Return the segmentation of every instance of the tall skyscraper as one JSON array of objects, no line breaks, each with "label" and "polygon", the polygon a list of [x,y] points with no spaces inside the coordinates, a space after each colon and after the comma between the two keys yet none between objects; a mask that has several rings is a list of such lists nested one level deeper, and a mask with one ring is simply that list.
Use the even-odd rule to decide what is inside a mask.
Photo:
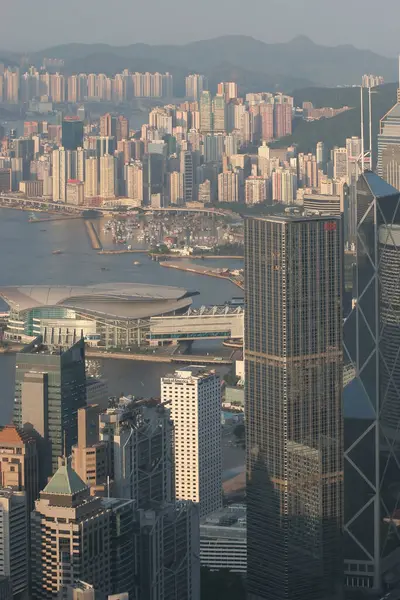
[{"label": "tall skyscraper", "polygon": [[197,74],[191,74],[186,77],[185,81],[186,87],[186,97],[190,100],[199,101],[202,92],[208,90],[208,82],[207,78],[203,75]]},{"label": "tall skyscraper", "polygon": [[24,492],[19,492],[8,489],[0,489],[0,576],[5,576],[10,578],[14,598],[22,597],[27,593],[29,580],[28,555],[29,546],[28,539],[28,513],[26,503],[26,497]]},{"label": "tall skyscraper", "polygon": [[99,194],[103,199],[114,198],[117,194],[117,164],[115,156],[107,155],[107,154],[100,157],[100,181]]},{"label": "tall skyscraper", "polygon": [[134,547],[133,525],[134,501],[109,498],[91,497],[89,489],[65,459],[60,459],[60,467],[41,493],[31,517],[31,560],[32,600],[50,600],[55,598],[63,586],[73,584],[81,579],[92,583],[97,590],[105,594],[127,592],[133,595],[134,589],[134,573],[133,569]]},{"label": "tall skyscraper", "polygon": [[400,471],[399,460],[400,441],[399,428],[400,418],[399,399],[400,379],[400,361],[399,357],[400,323],[398,306],[400,273],[400,193],[373,172],[364,172],[357,182],[356,231],[356,274],[354,308],[345,323],[344,334],[345,359],[355,371],[356,377],[344,388],[345,434],[345,571],[347,585],[381,591],[385,582],[396,576],[394,572],[400,547],[400,541],[397,534]]},{"label": "tall skyscraper", "polygon": [[117,120],[115,116],[109,113],[105,113],[107,114],[100,116],[100,136],[105,137],[116,137],[117,129]]},{"label": "tall skyscraper", "polygon": [[77,442],[77,410],[85,405],[86,401],[84,342],[82,339],[68,350],[53,352],[36,341],[30,345],[25,347],[16,357],[16,372],[14,414],[14,423],[18,428],[28,424],[32,426],[43,441],[45,452],[40,458],[40,467],[48,474],[56,471],[58,464],[58,457],[63,454],[64,440],[67,454],[71,452],[72,445]]},{"label": "tall skyscraper", "polygon": [[223,95],[216,95],[213,99],[212,107],[213,113],[213,131],[216,133],[226,133],[226,108],[225,99]]},{"label": "tall skyscraper", "polygon": [[277,216],[245,219],[245,274],[246,304],[245,343],[247,447],[247,534],[248,556],[247,587],[249,600],[319,599],[340,598],[343,575],[342,542],[343,447],[342,432],[342,240],[340,219],[332,217],[303,217]]},{"label": "tall skyscraper", "polygon": [[200,129],[201,133],[205,134],[209,134],[213,132],[213,122],[212,101],[212,97],[210,91],[203,91],[200,96],[199,104],[200,114]]},{"label": "tall skyscraper", "polygon": [[167,503],[173,501],[172,460],[172,430],[169,412],[162,407],[137,406],[133,403],[122,403],[110,408],[100,416],[100,439],[109,446],[114,493],[117,497],[135,500],[135,506],[139,509],[146,509],[153,505]]},{"label": "tall skyscraper", "polygon": [[200,517],[221,508],[222,504],[221,402],[220,379],[214,372],[207,372],[204,368],[189,366],[161,379],[161,400],[170,404],[171,416],[174,426],[174,453],[175,491],[177,500],[191,500],[199,505]]},{"label": "tall skyscraper", "polygon": [[377,172],[380,176],[396,189],[400,190],[400,88],[398,92],[397,102],[382,118],[380,122],[380,130],[377,137],[378,143]]},{"label": "tall skyscraper", "polygon": [[62,143],[63,147],[67,150],[77,150],[77,148],[83,147],[83,122],[77,117],[70,116],[64,118],[62,124]]},{"label": "tall skyscraper", "polygon": [[84,190],[85,198],[91,198],[99,196],[99,159],[96,157],[90,157],[85,160],[85,171]]},{"label": "tall skyscraper", "polygon": [[68,156],[66,150],[62,147],[59,148],[52,151],[52,173],[53,195],[53,200],[58,201],[66,202],[66,186],[68,178]]},{"label": "tall skyscraper", "polygon": [[192,152],[188,151],[181,151],[180,162],[180,172],[183,176],[184,180],[183,181],[184,192],[183,196],[184,202],[191,202],[194,198],[194,156]]},{"label": "tall skyscraper", "polygon": [[334,172],[333,173],[334,179],[343,179],[347,180],[348,174],[347,168],[348,158],[347,148],[343,147],[344,148],[334,148],[333,153],[333,168]]}]

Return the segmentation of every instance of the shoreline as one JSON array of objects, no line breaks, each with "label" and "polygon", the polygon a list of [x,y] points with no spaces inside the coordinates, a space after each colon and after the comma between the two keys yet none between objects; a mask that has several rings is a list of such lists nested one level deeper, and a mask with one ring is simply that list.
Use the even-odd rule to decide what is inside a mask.
[{"label": "shoreline", "polygon": [[173,264],[167,261],[159,262],[159,265],[162,267],[170,268],[199,275],[202,275],[217,278],[223,279],[229,281],[244,291],[244,285],[238,281],[231,277],[223,274],[204,269],[199,265],[187,266],[183,265],[179,265]]}]

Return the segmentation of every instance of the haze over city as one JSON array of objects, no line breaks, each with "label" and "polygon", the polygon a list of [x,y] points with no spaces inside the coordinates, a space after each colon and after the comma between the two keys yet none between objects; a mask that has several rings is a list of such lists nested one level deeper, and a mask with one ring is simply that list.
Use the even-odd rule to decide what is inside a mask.
[{"label": "haze over city", "polygon": [[32,51],[55,45],[72,42],[103,43],[119,45],[140,42],[152,44],[180,44],[222,35],[240,34],[249,35],[268,43],[286,42],[298,35],[306,35],[316,42],[328,45],[350,44],[392,57],[398,53],[398,24],[400,17],[400,3],[396,0],[386,0],[384,11],[381,4],[368,0],[337,0],[333,2],[326,0],[304,0],[298,3],[291,0],[256,0],[246,7],[240,0],[232,0],[228,3],[203,0],[201,4],[176,0],[166,3],[161,0],[146,3],[135,0],[118,0],[111,2],[104,0],[71,0],[54,3],[49,0],[16,0],[2,3],[1,28],[1,48],[16,51]]}]

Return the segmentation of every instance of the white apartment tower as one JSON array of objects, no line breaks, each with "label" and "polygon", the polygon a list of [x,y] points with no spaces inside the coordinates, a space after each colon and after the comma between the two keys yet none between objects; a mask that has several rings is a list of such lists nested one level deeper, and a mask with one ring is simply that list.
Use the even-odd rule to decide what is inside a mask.
[{"label": "white apartment tower", "polygon": [[170,404],[171,416],[174,426],[174,445],[175,491],[177,500],[191,500],[199,505],[199,513],[202,517],[222,507],[222,462],[221,439],[221,395],[219,375],[212,371],[206,371],[204,367],[189,366],[161,379],[161,400]]},{"label": "white apartment tower", "polygon": [[85,198],[93,198],[99,196],[99,173],[98,158],[94,157],[88,157],[85,162],[85,179],[84,188]]},{"label": "white apartment tower", "polygon": [[52,156],[52,163],[53,173],[52,177],[53,187],[53,200],[58,201],[66,202],[66,185],[68,177],[68,158],[67,153],[63,147],[61,147],[53,151]]},{"label": "white apartment tower", "polygon": [[10,488],[5,488],[0,490],[0,575],[10,578],[11,583],[14,596],[25,593],[28,588],[28,527],[27,518],[28,514],[27,509],[25,492],[20,492],[14,491]]}]

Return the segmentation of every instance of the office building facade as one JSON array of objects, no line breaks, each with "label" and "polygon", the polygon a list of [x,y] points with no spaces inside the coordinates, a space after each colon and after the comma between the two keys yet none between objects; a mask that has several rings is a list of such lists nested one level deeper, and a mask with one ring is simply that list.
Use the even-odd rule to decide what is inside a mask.
[{"label": "office building facade", "polygon": [[4,576],[10,579],[13,597],[17,598],[27,592],[29,579],[28,556],[28,516],[26,502],[26,497],[24,492],[17,492],[8,488],[0,490],[0,576]]},{"label": "office building facade", "polygon": [[80,341],[65,351],[58,349],[53,351],[42,346],[40,337],[17,354],[14,411],[14,423],[18,428],[30,424],[43,441],[42,448],[44,452],[40,458],[41,469],[54,473],[58,466],[58,457],[63,454],[64,443],[68,455],[77,440],[77,411],[86,404],[84,340]]},{"label": "office building facade", "polygon": [[63,118],[62,127],[62,143],[63,147],[67,150],[76,150],[83,147],[83,122],[77,117],[70,117],[72,116]]},{"label": "office building facade", "polygon": [[133,521],[133,502],[111,498],[91,497],[89,489],[65,459],[60,459],[60,467],[41,493],[31,517],[32,595],[33,600],[54,599],[64,586],[72,585],[81,579],[91,582],[98,591],[107,594],[116,593],[124,591],[133,594],[134,584],[132,561],[134,554]]},{"label": "office building facade", "polygon": [[353,310],[345,322],[344,337],[345,359],[355,372],[355,377],[344,389],[345,428],[345,582],[350,587],[358,587],[380,592],[389,581],[396,585],[399,580],[397,569],[400,542],[397,534],[399,496],[396,483],[400,480],[399,453],[400,448],[399,417],[400,362],[398,352],[400,333],[398,301],[400,270],[400,193],[375,173],[365,171],[357,182],[356,231],[356,278]]},{"label": "office building facade", "polygon": [[342,541],[343,509],[342,370],[342,239],[340,219],[333,217],[277,217],[245,219],[245,276],[246,302],[245,343],[247,482],[247,543],[248,551],[247,586],[249,600],[340,598],[343,577]]},{"label": "office building facade", "polygon": [[169,403],[174,427],[174,452],[175,492],[177,500],[191,500],[199,505],[199,515],[203,516],[222,507],[222,460],[221,437],[221,394],[219,377],[213,372],[207,372],[204,368],[192,366],[161,378],[161,400]]}]

